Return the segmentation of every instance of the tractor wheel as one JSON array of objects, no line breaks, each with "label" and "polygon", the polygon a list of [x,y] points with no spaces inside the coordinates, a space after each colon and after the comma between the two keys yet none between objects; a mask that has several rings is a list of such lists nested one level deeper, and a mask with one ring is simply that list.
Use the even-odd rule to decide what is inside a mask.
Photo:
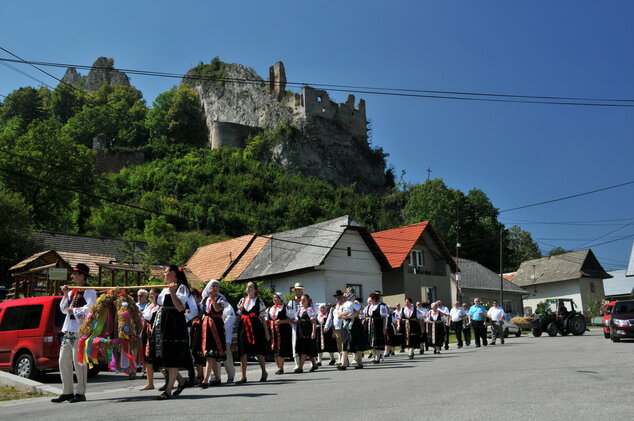
[{"label": "tractor wheel", "polygon": [[584,317],[580,315],[575,316],[569,320],[568,325],[569,330],[572,334],[576,336],[583,335],[586,329]]},{"label": "tractor wheel", "polygon": [[542,331],[539,329],[534,328],[533,330],[532,328],[532,333],[534,337],[540,337],[542,335]]},{"label": "tractor wheel", "polygon": [[523,330],[519,329],[518,330],[515,334],[516,337],[520,337],[522,335],[522,331]]},{"label": "tractor wheel", "polygon": [[547,327],[546,331],[547,333],[550,337],[554,337],[557,336],[558,330],[557,325],[554,323],[550,323]]}]

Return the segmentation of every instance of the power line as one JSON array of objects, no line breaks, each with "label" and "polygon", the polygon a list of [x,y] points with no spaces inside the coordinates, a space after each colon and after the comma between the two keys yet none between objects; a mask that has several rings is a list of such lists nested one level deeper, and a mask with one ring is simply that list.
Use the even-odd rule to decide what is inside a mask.
[{"label": "power line", "polygon": [[[519,95],[514,94],[460,91],[429,90],[417,89],[387,88],[317,83],[291,82],[286,81],[286,85],[300,87],[308,85],[321,87],[328,91],[366,94],[435,99],[474,101],[560,105],[610,107],[634,107],[634,99],[613,99],[551,96]],[[8,61],[30,65],[41,70],[34,65],[57,67],[72,67],[80,69],[94,69],[117,70],[125,73],[146,76],[183,79],[186,75],[182,74],[98,66],[94,67],[83,65],[25,60],[9,52],[19,60],[0,58],[0,61]],[[261,79],[233,78],[190,75],[185,79],[198,80],[204,80],[250,84],[261,84],[265,81]],[[5,51],[9,51],[1,47]]]},{"label": "power line", "polygon": [[499,211],[499,213],[507,212],[517,210],[528,208],[551,203],[557,202],[587,195],[608,190],[632,184],[634,184],[634,180],[627,182],[603,188],[581,193],[550,200],[535,203],[507,209]]}]

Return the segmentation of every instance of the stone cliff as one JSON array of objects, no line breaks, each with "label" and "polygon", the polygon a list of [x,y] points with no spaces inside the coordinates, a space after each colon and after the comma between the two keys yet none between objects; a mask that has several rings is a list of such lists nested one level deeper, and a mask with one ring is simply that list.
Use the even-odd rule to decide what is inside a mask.
[{"label": "stone cliff", "polygon": [[99,57],[93,64],[91,69],[87,75],[83,76],[78,73],[76,69],[72,67],[68,68],[63,77],[62,81],[78,88],[88,91],[95,91],[105,83],[111,85],[117,85],[130,86],[130,82],[128,76],[124,73],[118,70],[114,69],[114,58]]},{"label": "stone cliff", "polygon": [[209,65],[201,64],[188,72],[183,81],[195,89],[200,97],[210,135],[209,144],[213,149],[226,146],[244,147],[249,138],[260,131],[288,124],[299,129],[300,134],[277,145],[271,151],[270,160],[301,174],[317,177],[344,187],[356,182],[359,190],[365,192],[383,192],[386,186],[386,165],[382,151],[373,149],[369,144],[364,100],[360,100],[355,107],[355,97],[350,94],[344,103],[337,103],[330,100],[327,92],[304,85],[300,94],[286,90],[286,77],[283,63],[279,62],[270,68],[268,81],[264,80],[254,71],[242,65],[214,61]]}]

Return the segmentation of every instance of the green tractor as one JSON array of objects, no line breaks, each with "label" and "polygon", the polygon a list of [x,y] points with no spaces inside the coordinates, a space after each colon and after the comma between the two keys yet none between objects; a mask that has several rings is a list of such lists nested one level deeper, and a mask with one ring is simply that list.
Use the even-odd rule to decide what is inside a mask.
[{"label": "green tractor", "polygon": [[544,331],[551,337],[555,337],[558,333],[564,336],[571,334],[576,336],[583,335],[586,330],[585,319],[581,312],[575,310],[577,306],[572,299],[557,298],[559,299],[547,299],[543,309],[539,309],[532,319],[532,325],[531,329],[532,333],[535,337],[540,337]]}]

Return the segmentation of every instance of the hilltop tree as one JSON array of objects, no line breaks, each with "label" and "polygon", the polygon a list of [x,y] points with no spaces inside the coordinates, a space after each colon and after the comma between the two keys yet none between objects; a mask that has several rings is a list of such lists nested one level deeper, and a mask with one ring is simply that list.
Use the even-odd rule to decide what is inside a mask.
[{"label": "hilltop tree", "polygon": [[509,228],[506,234],[506,243],[509,251],[508,255],[505,259],[505,271],[513,271],[517,270],[522,262],[542,257],[541,253],[538,246],[532,238],[531,233],[514,224],[513,226]]}]

